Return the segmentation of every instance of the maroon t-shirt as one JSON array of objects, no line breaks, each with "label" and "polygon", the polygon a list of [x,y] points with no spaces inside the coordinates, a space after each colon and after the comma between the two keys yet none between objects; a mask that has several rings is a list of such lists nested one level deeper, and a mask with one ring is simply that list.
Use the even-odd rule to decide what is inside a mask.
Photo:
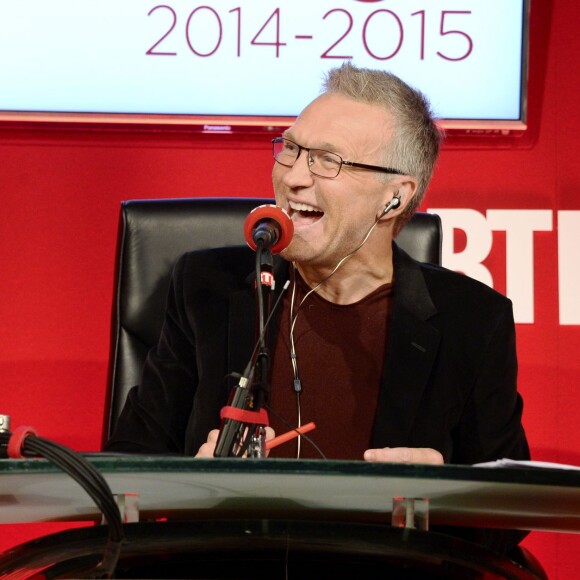
[{"label": "maroon t-shirt", "polygon": [[[317,428],[307,435],[312,438],[328,459],[363,459],[363,452],[371,446],[371,438],[377,406],[386,348],[389,315],[394,284],[385,284],[360,301],[350,305],[339,305],[329,302],[314,292],[309,295],[298,312],[294,329],[294,338],[299,376],[302,388],[300,399],[302,425],[314,420]],[[292,286],[282,301],[277,337],[274,348],[271,387],[269,402],[271,409],[293,426],[298,425],[297,399],[293,384],[294,375],[290,357],[290,307]],[[272,450],[269,457],[296,457],[297,443],[293,440]],[[295,315],[303,297],[310,289],[298,274],[294,308]],[[300,458],[321,458],[318,452],[303,436]],[[290,430],[271,412],[270,423],[278,435]]]}]

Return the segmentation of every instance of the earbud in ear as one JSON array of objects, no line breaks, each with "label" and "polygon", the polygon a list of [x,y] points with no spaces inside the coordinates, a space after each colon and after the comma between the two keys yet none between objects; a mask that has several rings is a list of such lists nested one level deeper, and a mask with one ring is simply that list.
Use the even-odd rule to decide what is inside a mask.
[{"label": "earbud in ear", "polygon": [[398,192],[397,193],[385,207],[382,212],[381,217],[385,215],[390,211],[397,208],[401,205],[402,201],[402,197],[400,196]]}]

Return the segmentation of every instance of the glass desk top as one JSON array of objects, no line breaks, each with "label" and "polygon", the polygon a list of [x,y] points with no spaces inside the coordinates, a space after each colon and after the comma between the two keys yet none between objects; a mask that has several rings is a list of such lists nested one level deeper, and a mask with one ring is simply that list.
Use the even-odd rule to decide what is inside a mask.
[{"label": "glass desk top", "polygon": [[[140,520],[228,517],[313,519],[331,521],[390,522],[394,497],[429,498],[429,525],[450,525],[580,532],[580,471],[510,467],[497,469],[451,465],[438,466],[370,463],[359,461],[202,459],[185,457],[102,454],[85,454],[86,458],[101,472],[115,494],[138,494]],[[0,523],[88,520],[100,521],[100,513],[84,490],[67,475],[44,459],[8,460],[0,460]]]}]

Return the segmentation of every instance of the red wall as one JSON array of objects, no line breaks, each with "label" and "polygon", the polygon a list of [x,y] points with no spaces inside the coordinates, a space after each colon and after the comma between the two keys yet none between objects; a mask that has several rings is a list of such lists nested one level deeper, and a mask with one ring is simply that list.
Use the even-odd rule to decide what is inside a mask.
[{"label": "red wall", "polygon": [[[108,365],[115,249],[120,200],[136,198],[203,196],[269,196],[271,161],[268,137],[194,136],[179,132],[76,130],[4,126],[0,126],[0,186],[3,216],[0,220],[0,376],[2,380],[2,412],[12,415],[13,425],[33,424],[42,435],[81,451],[93,451],[99,449]],[[532,0],[532,17],[529,96],[531,129],[515,147],[501,141],[475,140],[468,145],[448,144],[443,154],[425,207],[488,209],[580,210],[580,38],[577,30],[580,8],[576,0]],[[576,387],[580,377],[580,326],[558,324],[557,221],[554,216],[554,231],[534,234],[534,254],[536,303],[534,324],[517,325],[520,366],[520,389],[526,402],[524,419],[535,459],[580,465],[580,433]],[[580,535],[533,533],[525,543],[540,559],[552,578],[574,578],[580,544]],[[0,550],[59,526],[0,526]],[[488,263],[499,291],[505,291],[505,236],[496,232]],[[567,247],[572,256],[579,250]]]}]

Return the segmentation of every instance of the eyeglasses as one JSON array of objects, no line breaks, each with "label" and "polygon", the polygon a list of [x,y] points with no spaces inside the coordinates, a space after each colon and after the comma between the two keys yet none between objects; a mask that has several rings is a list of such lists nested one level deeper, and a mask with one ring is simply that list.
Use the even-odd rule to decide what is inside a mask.
[{"label": "eyeglasses", "polygon": [[272,140],[273,148],[273,156],[276,162],[287,167],[292,167],[295,163],[303,150],[308,153],[307,161],[310,172],[315,175],[327,178],[333,178],[337,177],[341,170],[342,166],[353,167],[399,175],[406,175],[404,172],[391,168],[352,162],[343,160],[338,154],[320,149],[314,149],[303,147],[288,139],[279,137]]}]

